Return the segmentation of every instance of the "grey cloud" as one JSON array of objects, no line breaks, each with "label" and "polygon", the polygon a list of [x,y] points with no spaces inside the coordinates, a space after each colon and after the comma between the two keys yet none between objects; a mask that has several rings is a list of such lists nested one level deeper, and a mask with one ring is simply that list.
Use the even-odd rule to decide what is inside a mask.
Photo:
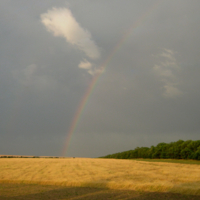
[{"label": "grey cloud", "polygon": [[[200,43],[199,11],[200,5],[198,0],[188,2],[187,0],[163,0],[161,4],[149,13],[143,22],[135,27],[107,63],[104,73],[99,69],[128,30],[132,27],[137,20],[144,16],[148,9],[155,4],[158,0],[138,1],[77,1],[67,1],[69,2],[45,0],[41,2],[19,0],[19,2],[3,0],[0,4],[0,27],[1,31],[0,36],[0,112],[0,150],[2,154],[60,155],[75,113],[91,83],[94,74],[102,73],[88,99],[72,137],[67,154],[69,156],[89,156],[93,157],[135,148],[135,147],[155,145],[159,142],[169,142],[181,139],[198,139],[200,128],[199,122],[200,114],[199,104],[200,100],[200,67],[199,47]],[[68,13],[81,34],[77,36],[74,45],[68,41],[59,27],[49,20],[52,29],[49,34],[45,25],[41,23],[41,16],[48,20],[52,19],[60,21],[59,12]],[[55,32],[59,30],[59,37],[54,37]],[[82,36],[89,39],[85,42],[81,40]],[[62,9],[52,9],[53,7]]]}]

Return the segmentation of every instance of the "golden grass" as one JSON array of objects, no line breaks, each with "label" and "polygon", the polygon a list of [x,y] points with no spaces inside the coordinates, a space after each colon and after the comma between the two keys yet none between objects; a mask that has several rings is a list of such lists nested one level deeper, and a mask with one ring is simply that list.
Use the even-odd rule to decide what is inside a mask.
[{"label": "golden grass", "polygon": [[157,163],[128,160],[104,159],[77,158],[73,159],[59,159],[37,158],[17,158],[7,159],[2,158],[0,161],[0,182],[11,183],[32,183],[54,185],[72,186],[108,188],[113,189],[126,189],[143,191],[166,192],[175,192],[179,193],[200,195],[200,165],[190,165],[170,163]]}]

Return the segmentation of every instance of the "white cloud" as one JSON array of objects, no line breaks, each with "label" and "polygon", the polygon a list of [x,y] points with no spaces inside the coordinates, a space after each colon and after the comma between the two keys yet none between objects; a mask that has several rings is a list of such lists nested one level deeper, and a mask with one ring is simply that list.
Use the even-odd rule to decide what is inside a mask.
[{"label": "white cloud", "polygon": [[80,68],[87,70],[87,71],[90,75],[94,76],[98,74],[103,73],[105,69],[103,68],[96,68],[96,67],[91,64],[93,63],[91,63],[86,60],[82,61],[81,61],[79,65],[79,69]]},{"label": "white cloud", "polygon": [[95,68],[88,70],[88,73],[92,75],[92,76],[103,73],[105,70],[104,68]]},{"label": "white cloud", "polygon": [[181,95],[182,93],[178,88],[177,86],[179,85],[177,75],[176,75],[177,73],[180,69],[179,65],[178,65],[176,60],[174,51],[168,49],[164,49],[164,51],[160,54],[156,56],[158,58],[159,62],[153,68],[154,71],[161,80],[163,83],[163,91],[164,89],[163,95],[164,97],[173,98]]},{"label": "white cloud", "polygon": [[32,64],[21,70],[14,70],[12,73],[14,78],[21,84],[27,87],[33,87],[38,90],[49,89],[47,88],[51,89],[55,88],[56,84],[56,81],[50,76],[43,74],[41,74],[39,73],[40,67],[34,64]]},{"label": "white cloud", "polygon": [[98,47],[95,43],[91,38],[91,35],[89,31],[82,28],[73,16],[70,10],[66,8],[54,8],[50,10],[48,10],[48,12],[41,15],[41,20],[49,32],[52,32],[55,36],[59,37],[63,37],[70,43],[76,46],[85,53],[88,57],[92,59],[96,59],[100,57],[100,52]]},{"label": "white cloud", "polygon": [[80,61],[79,68],[85,69],[89,69],[88,70],[92,68],[92,64],[86,60],[85,60],[81,62]]},{"label": "white cloud", "polygon": [[180,90],[173,85],[170,85],[170,83],[168,83],[164,85],[165,92],[162,94],[166,97],[175,97],[181,95],[182,93]]}]

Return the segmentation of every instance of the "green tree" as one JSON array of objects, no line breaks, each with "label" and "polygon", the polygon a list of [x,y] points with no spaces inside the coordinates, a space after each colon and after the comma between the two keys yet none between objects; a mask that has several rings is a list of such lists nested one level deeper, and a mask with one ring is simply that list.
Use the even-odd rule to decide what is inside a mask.
[{"label": "green tree", "polygon": [[181,151],[181,158],[183,159],[187,159],[191,157],[192,151],[187,147]]}]

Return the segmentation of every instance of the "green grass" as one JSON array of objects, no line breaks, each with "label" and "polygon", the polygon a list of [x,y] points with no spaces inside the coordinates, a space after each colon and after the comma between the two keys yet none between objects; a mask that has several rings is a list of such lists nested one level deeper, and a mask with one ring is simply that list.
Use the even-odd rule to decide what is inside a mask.
[{"label": "green grass", "polygon": [[200,161],[192,160],[185,160],[171,159],[130,159],[133,160],[141,161],[152,162],[161,162],[174,163],[189,164],[195,164],[200,165]]},{"label": "green grass", "polygon": [[0,199],[3,200],[48,200],[74,200],[78,199],[79,200],[120,200],[118,199],[125,200],[149,200],[147,199],[156,200],[199,200],[199,196],[189,195],[178,194],[166,192],[167,193],[151,192],[143,192],[127,190],[113,190],[96,188],[80,187],[74,187],[52,186],[45,185],[27,184],[10,184],[0,183]]}]

